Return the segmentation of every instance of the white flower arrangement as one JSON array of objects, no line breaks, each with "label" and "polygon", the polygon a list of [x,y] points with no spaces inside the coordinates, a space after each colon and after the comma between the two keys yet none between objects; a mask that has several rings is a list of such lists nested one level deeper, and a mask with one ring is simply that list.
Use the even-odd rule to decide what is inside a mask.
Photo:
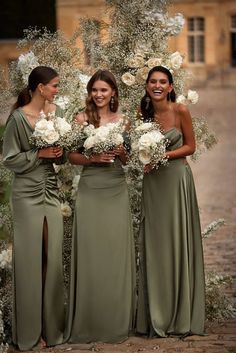
[{"label": "white flower arrangement", "polygon": [[154,24],[159,25],[166,35],[175,36],[179,34],[179,33],[182,29],[185,21],[183,16],[181,13],[177,13],[174,17],[168,17],[168,15],[163,13],[164,12],[159,12],[155,10],[150,10],[152,11],[145,11],[141,20],[144,23],[150,23]]},{"label": "white flower arrangement", "polygon": [[109,123],[103,126],[96,128],[91,124],[87,126],[84,130],[87,137],[83,145],[84,149],[84,154],[88,157],[94,154],[102,153],[103,152],[107,152],[111,150],[116,146],[123,144],[124,140],[123,136],[124,128],[123,121],[120,121],[116,123]]},{"label": "white flower arrangement", "polygon": [[28,84],[28,78],[30,73],[35,67],[39,66],[39,63],[37,58],[32,51],[29,51],[29,52],[25,54],[21,54],[18,59],[17,66],[17,70],[20,71],[23,83],[26,85]]},{"label": "white flower arrangement", "polygon": [[41,111],[39,119],[35,125],[35,129],[30,139],[30,143],[35,146],[41,148],[51,146],[60,146],[64,148],[68,148],[72,145],[73,141],[72,136],[72,129],[70,124],[63,118],[56,116],[54,111],[46,115]]},{"label": "white flower arrangement", "polygon": [[170,69],[176,70],[180,69],[180,66],[181,68],[183,62],[183,58],[179,52],[177,51],[175,52],[170,55],[169,62],[169,68],[167,64],[167,67]]},{"label": "white flower arrangement", "polygon": [[54,104],[56,104],[58,106],[63,110],[65,110],[68,106],[70,104],[70,100],[68,96],[57,96],[54,100]]},{"label": "white flower arrangement", "polygon": [[161,59],[163,58],[157,58],[153,57],[155,58],[150,58],[146,63],[146,64],[150,70],[152,68],[155,66],[159,66],[162,65],[163,60]]},{"label": "white flower arrangement", "polygon": [[198,102],[199,96],[197,92],[192,90],[188,90],[187,94],[186,96],[182,94],[177,97],[176,102],[179,103],[186,105],[191,104],[196,104]]},{"label": "white flower arrangement", "polygon": [[156,123],[152,122],[142,122],[131,130],[131,153],[129,161],[129,166],[135,169],[143,169],[144,165],[151,164],[157,168],[161,164],[167,164],[167,159],[165,153],[166,151],[167,141],[165,137],[161,132],[159,127]]},{"label": "white flower arrangement", "polygon": [[154,57],[150,56],[150,52],[141,52],[139,48],[139,51],[135,55],[128,58],[127,63],[129,69],[124,73],[121,77],[122,82],[127,86],[140,85],[146,81],[149,70],[155,66],[163,66],[167,68],[174,76],[175,72],[178,77],[178,70],[182,67],[183,61],[183,57],[178,51],[169,54],[162,58],[160,57]]},{"label": "white flower arrangement", "polygon": [[12,249],[6,249],[8,250],[3,250],[0,254],[0,268],[3,269],[7,269],[11,270],[12,266]]}]

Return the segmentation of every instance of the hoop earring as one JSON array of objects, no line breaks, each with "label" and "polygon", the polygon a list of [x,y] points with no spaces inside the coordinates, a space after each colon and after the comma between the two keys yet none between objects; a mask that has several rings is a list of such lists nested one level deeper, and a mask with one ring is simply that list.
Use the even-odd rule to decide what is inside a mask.
[{"label": "hoop earring", "polygon": [[147,110],[149,107],[150,100],[151,100],[149,96],[146,96],[145,99],[146,104],[145,109]]},{"label": "hoop earring", "polygon": [[113,110],[115,101],[114,96],[112,96],[110,102],[110,106],[111,110]]}]

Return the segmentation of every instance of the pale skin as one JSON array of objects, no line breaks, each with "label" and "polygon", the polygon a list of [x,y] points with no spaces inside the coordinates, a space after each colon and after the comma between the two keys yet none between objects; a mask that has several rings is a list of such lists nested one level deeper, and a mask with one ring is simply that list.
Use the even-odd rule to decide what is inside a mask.
[{"label": "pale skin", "polygon": [[[119,121],[121,117],[117,112],[115,113],[110,110],[110,104],[111,97],[115,95],[115,91],[106,82],[101,80],[97,80],[93,85],[91,95],[93,100],[96,105],[97,110],[100,117],[100,126],[106,125],[108,123],[114,123]],[[72,164],[81,165],[89,165],[95,163],[112,163],[117,155],[123,163],[126,164],[126,154],[125,149],[123,145],[118,145],[113,150],[108,153],[103,153],[92,155],[89,159],[82,154],[77,152],[71,152],[69,155],[69,159]],[[88,118],[85,113],[76,115],[76,121],[78,124],[82,124],[89,119]]]},{"label": "pale skin", "polygon": [[[153,72],[146,86],[146,90],[150,96],[154,109],[154,116],[155,120],[161,127],[162,131],[167,131],[174,127],[178,129],[182,132],[183,138],[183,145],[179,148],[173,151],[167,151],[165,156],[169,159],[185,158],[186,157],[193,154],[195,151],[195,140],[191,116],[189,111],[185,105],[180,104],[172,102],[167,100],[167,95],[173,90],[173,85],[169,82],[168,77],[165,73],[161,72]],[[146,173],[150,172],[153,168],[151,164],[145,166],[145,171]]]},{"label": "pale skin", "polygon": [[[30,102],[21,108],[25,114],[31,126],[34,128],[39,116],[40,112],[43,111],[46,115],[50,112],[55,111],[56,107],[52,102],[55,96],[58,92],[59,78],[55,76],[48,84],[44,84],[40,83],[32,94],[32,98]],[[38,150],[38,158],[57,158],[61,157],[63,153],[63,149],[59,147],[49,147],[43,148]]]}]

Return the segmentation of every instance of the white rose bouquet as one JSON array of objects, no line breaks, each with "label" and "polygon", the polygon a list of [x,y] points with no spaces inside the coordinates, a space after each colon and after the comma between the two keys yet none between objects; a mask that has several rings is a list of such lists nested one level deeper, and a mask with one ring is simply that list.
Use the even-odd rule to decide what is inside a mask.
[{"label": "white rose bouquet", "polygon": [[167,164],[167,159],[165,154],[168,141],[165,137],[161,132],[159,126],[154,122],[144,122],[140,121],[140,123],[134,127],[131,131],[131,152],[129,162],[129,167],[136,169],[143,169],[145,165],[150,164],[156,167],[157,169],[160,164]]},{"label": "white rose bouquet", "polygon": [[91,124],[84,128],[84,131],[87,136],[86,140],[85,140],[83,145],[84,149],[84,155],[88,157],[92,155],[106,152],[110,151],[115,147],[119,145],[123,144],[124,140],[123,136],[124,128],[123,121],[115,123],[109,123],[103,126],[96,128]]},{"label": "white rose bouquet", "polygon": [[73,142],[74,138],[71,125],[63,118],[56,116],[55,112],[49,113],[46,115],[42,112],[41,112],[38,120],[35,126],[35,130],[30,138],[30,143],[38,148],[42,148],[52,146],[59,146],[65,148],[70,148]]}]

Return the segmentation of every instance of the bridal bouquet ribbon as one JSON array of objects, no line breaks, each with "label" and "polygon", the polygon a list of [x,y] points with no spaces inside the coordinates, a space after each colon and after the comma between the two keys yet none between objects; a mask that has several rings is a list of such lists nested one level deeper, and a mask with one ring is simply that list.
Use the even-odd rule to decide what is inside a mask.
[{"label": "bridal bouquet ribbon", "polygon": [[30,138],[30,143],[38,148],[42,148],[52,146],[59,146],[65,148],[70,148],[73,142],[74,137],[73,137],[71,125],[63,118],[56,116],[55,112],[49,113],[46,116],[42,111],[37,122],[36,121],[35,129],[33,133]]},{"label": "bridal bouquet ribbon", "polygon": [[124,140],[123,136],[124,128],[123,121],[115,123],[109,123],[103,126],[96,128],[91,124],[84,128],[84,132],[88,135],[83,144],[85,156],[89,157],[94,154],[105,153],[112,150],[116,146],[123,144]]},{"label": "bridal bouquet ribbon", "polygon": [[143,169],[144,165],[151,164],[157,168],[161,164],[167,164],[167,159],[165,153],[168,142],[165,136],[161,132],[159,126],[154,122],[142,122],[135,126],[131,131],[131,152],[129,160],[129,164],[132,168],[137,169]]}]

